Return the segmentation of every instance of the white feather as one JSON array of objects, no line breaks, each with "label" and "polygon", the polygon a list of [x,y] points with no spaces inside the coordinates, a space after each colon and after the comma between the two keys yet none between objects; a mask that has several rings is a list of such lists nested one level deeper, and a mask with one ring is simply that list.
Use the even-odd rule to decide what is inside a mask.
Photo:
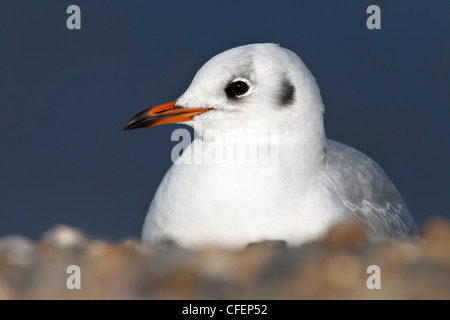
[{"label": "white feather", "polygon": [[[217,245],[229,248],[240,248],[251,242],[265,240],[283,240],[294,246],[321,237],[332,224],[354,217],[366,223],[375,237],[398,237],[407,239],[416,232],[416,227],[398,191],[381,169],[368,157],[347,146],[326,139],[323,123],[324,106],[315,79],[297,55],[290,51],[273,44],[254,44],[231,49],[214,57],[199,70],[188,89],[177,101],[177,105],[189,108],[214,108],[188,122],[203,139],[196,139],[170,169],[159,186],[149,209],[143,229],[142,240],[148,244],[170,239],[182,246],[192,248],[207,245]],[[252,146],[263,141],[279,151],[276,174],[262,174],[263,163],[225,164],[189,164],[193,153],[222,150],[227,144]],[[225,93],[226,85],[235,78],[246,78],[252,85],[251,92],[244,97],[231,99]],[[248,129],[258,132],[256,138],[244,135],[226,141],[206,132],[213,130],[220,132]],[[288,82],[295,88],[293,103],[283,103],[283,88]],[[270,135],[272,129],[279,133],[275,142]]]}]

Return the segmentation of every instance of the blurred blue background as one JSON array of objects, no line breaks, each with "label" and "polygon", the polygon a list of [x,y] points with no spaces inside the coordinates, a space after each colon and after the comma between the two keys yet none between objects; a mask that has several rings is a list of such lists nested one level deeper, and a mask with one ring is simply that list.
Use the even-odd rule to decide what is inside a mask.
[{"label": "blurred blue background", "polygon": [[[21,234],[34,239],[56,224],[63,223],[82,229],[89,234],[114,240],[130,236],[139,237],[143,221],[156,188],[171,164],[170,151],[175,143],[170,141],[171,131],[180,125],[169,125],[123,133],[122,128],[133,115],[145,108],[173,100],[183,93],[197,70],[213,55],[239,45],[260,42],[275,42],[298,53],[318,81],[326,107],[325,122],[328,137],[355,147],[375,159],[388,174],[401,192],[418,224],[422,225],[428,218],[438,215],[450,217],[449,187],[450,135],[450,1],[444,1],[320,1],[98,1],[2,1],[0,6],[0,235]],[[66,9],[71,3],[81,7],[81,30],[68,30]],[[366,9],[372,3],[381,7],[381,30],[368,30]]]}]

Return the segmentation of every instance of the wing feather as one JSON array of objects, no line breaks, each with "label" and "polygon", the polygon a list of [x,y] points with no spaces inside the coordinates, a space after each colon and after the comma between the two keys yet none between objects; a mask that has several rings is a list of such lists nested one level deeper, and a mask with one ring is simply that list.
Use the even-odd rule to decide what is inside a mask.
[{"label": "wing feather", "polygon": [[349,210],[350,215],[358,219],[364,223],[375,237],[384,238],[388,237],[409,240],[417,234],[417,227],[403,199],[395,186],[385,173],[374,161],[364,154],[346,145],[328,139],[326,154],[326,172],[333,181],[335,190],[343,203]]}]

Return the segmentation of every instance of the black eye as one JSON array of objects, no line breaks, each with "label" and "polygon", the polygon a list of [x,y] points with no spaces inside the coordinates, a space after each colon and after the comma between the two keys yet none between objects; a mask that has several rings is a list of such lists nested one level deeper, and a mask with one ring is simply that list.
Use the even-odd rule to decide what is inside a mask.
[{"label": "black eye", "polygon": [[231,83],[229,85],[226,90],[227,95],[231,98],[233,97],[237,97],[243,95],[248,92],[248,91],[250,88],[249,86],[246,82],[239,80]]}]

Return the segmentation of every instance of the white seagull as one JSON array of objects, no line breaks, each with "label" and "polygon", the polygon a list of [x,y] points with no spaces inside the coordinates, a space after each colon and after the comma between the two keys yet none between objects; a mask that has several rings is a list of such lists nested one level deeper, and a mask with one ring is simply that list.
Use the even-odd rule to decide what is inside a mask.
[{"label": "white seagull", "polygon": [[[170,168],[161,182],[148,211],[142,231],[142,241],[151,245],[169,239],[186,249],[212,245],[228,248],[241,248],[252,242],[267,240],[284,240],[289,245],[297,245],[321,238],[331,226],[349,219],[358,219],[365,224],[373,239],[395,238],[409,242],[417,234],[417,228],[399,192],[381,168],[369,157],[346,145],[326,139],[323,121],[324,105],[315,79],[299,57],[291,51],[274,44],[251,44],[228,50],[213,57],[198,71],[186,92],[178,100],[140,112],[128,122],[124,130],[149,127],[167,123],[183,123],[193,127],[197,136]],[[276,152],[276,168],[271,172],[262,171],[268,164],[257,161],[241,163],[192,161],[192,155],[201,150],[222,148],[225,135],[227,147],[234,142],[238,146],[244,143],[251,147],[263,141]],[[234,140],[223,133],[231,131],[254,133],[236,135]],[[217,134],[207,135],[208,130],[213,130]]]}]

